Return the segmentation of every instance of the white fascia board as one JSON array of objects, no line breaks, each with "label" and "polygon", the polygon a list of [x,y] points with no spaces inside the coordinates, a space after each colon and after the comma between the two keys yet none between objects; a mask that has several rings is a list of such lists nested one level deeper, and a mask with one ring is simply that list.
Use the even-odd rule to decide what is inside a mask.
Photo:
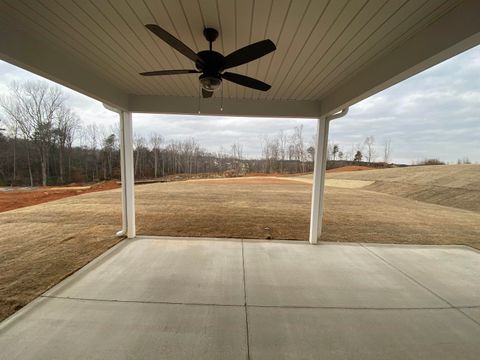
[{"label": "white fascia board", "polygon": [[195,115],[263,117],[309,118],[318,118],[321,112],[319,101],[271,100],[229,99],[223,99],[223,112],[221,105],[221,99],[216,97],[204,99],[199,99],[195,97],[172,97],[141,95],[130,95],[129,110],[136,113],[147,113]]},{"label": "white fascia board", "polygon": [[128,95],[109,82],[109,81],[93,73],[91,69],[80,63],[74,58],[45,42],[30,36],[23,30],[10,28],[4,24],[0,29],[0,59],[77,91],[113,107],[118,109],[127,110],[128,102]]},{"label": "white fascia board", "polygon": [[480,0],[467,0],[450,11],[393,50],[378,59],[348,80],[335,88],[321,100],[322,108],[322,115],[333,113],[362,100],[412,76],[449,58],[480,44]]}]

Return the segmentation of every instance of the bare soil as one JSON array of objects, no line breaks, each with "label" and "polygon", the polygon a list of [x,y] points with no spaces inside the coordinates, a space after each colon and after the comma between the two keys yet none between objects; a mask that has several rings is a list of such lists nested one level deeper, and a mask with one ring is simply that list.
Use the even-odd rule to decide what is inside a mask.
[{"label": "bare soil", "polygon": [[[136,187],[137,229],[139,234],[154,235],[252,238],[307,240],[309,228],[311,187],[306,176],[303,182],[285,178],[260,177],[217,179],[148,184]],[[121,225],[121,191],[117,190],[85,193],[42,204],[0,213],[0,320],[9,315],[99,255],[119,241],[114,235]],[[330,241],[428,244],[464,244],[480,249],[480,212],[445,206],[369,190],[370,185],[362,188],[342,188],[327,186],[326,191],[323,240]],[[330,176],[370,174],[379,171],[397,171],[393,169],[331,174]],[[469,186],[469,180],[456,179],[457,186]],[[461,175],[470,178],[472,173]],[[378,181],[364,178],[357,180]],[[388,177],[386,172],[382,178]]]},{"label": "bare soil", "polygon": [[331,169],[327,170],[327,173],[346,172],[364,171],[367,170],[373,170],[373,168],[366,166],[359,166],[361,165],[356,166],[352,165],[353,166],[345,166]]},{"label": "bare soil", "polygon": [[2,212],[39,204],[77,195],[91,192],[95,192],[118,188],[119,186],[116,181],[107,181],[88,186],[43,187],[30,189],[24,188],[21,190],[13,190],[7,189],[3,191],[0,191],[0,212]]}]

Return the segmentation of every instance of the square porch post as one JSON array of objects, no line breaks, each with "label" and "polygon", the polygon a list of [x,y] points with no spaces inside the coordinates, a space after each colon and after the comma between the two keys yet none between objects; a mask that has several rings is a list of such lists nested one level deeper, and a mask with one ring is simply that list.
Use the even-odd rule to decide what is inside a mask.
[{"label": "square porch post", "polygon": [[135,205],[134,182],[133,140],[133,135],[132,116],[130,112],[120,111],[120,139],[121,171],[122,197],[122,216],[123,228],[126,232],[127,238],[133,238],[136,236],[135,217]]},{"label": "square porch post", "polygon": [[317,129],[315,149],[314,166],[312,189],[311,214],[309,240],[310,244],[316,244],[320,239],[322,230],[323,210],[324,195],[325,177],[327,157],[327,150],[329,126],[329,119],[326,117],[322,117],[317,120]]}]

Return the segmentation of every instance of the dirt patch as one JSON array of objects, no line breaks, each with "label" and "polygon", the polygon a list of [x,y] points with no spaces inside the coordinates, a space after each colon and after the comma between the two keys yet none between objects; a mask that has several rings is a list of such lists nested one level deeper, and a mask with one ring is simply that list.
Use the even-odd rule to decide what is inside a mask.
[{"label": "dirt patch", "polygon": [[0,191],[0,212],[2,212],[39,204],[77,195],[87,193],[119,188],[117,182],[112,180],[112,181],[98,183],[90,186],[76,186],[54,187],[44,187],[32,189],[24,188],[21,190]]},{"label": "dirt patch", "polygon": [[375,169],[367,166],[355,166],[351,165],[353,166],[346,166],[330,169],[326,170],[327,173],[346,172],[364,171],[367,170],[371,170]]},{"label": "dirt patch", "polygon": [[325,182],[325,186],[327,186],[341,188],[355,189],[364,188],[374,183],[374,181],[356,180],[334,179],[326,179]]},{"label": "dirt patch", "polygon": [[245,177],[229,178],[215,179],[193,180],[189,180],[189,182],[199,182],[211,185],[223,184],[227,184],[256,185],[261,185],[265,186],[274,185],[283,185],[287,183],[294,185],[298,185],[300,183],[290,178],[282,177],[278,177],[264,176],[262,177],[258,176],[253,177]]}]

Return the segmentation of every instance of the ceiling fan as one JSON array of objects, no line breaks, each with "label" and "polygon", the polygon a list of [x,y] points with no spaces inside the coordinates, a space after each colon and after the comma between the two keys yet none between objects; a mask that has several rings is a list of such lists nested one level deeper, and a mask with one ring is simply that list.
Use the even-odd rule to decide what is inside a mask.
[{"label": "ceiling fan", "polygon": [[272,40],[265,40],[254,43],[237,50],[226,56],[212,50],[212,44],[218,36],[218,30],[211,28],[205,28],[203,32],[206,39],[209,43],[209,49],[196,53],[182,42],[178,39],[156,24],[146,24],[146,28],[179,52],[191,60],[195,63],[196,69],[166,70],[143,72],[139,75],[148,76],[171,75],[200,73],[199,80],[202,87],[202,97],[207,98],[212,96],[214,91],[221,85],[222,79],[257,90],[265,91],[269,90],[271,86],[259,80],[239,74],[224,71],[227,69],[242,65],[262,57],[277,49]]}]

